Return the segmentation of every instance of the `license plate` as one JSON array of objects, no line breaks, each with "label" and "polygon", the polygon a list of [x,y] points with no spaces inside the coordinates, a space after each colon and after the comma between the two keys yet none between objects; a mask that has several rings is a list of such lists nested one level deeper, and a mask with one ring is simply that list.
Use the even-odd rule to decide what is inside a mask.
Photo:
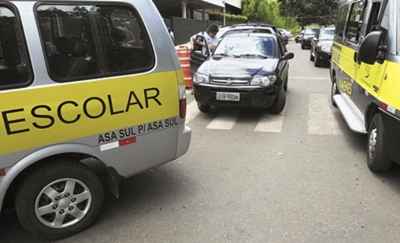
[{"label": "license plate", "polygon": [[237,102],[240,101],[240,93],[224,92],[217,92],[216,95],[216,99],[219,101],[233,101]]}]

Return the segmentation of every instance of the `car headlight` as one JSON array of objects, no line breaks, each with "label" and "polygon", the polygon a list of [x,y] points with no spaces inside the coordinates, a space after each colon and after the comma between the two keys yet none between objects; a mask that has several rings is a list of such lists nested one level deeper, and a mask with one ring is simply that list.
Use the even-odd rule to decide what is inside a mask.
[{"label": "car headlight", "polygon": [[253,86],[258,86],[267,87],[275,83],[277,79],[278,78],[274,75],[270,75],[266,76],[257,75],[252,79],[251,84]]},{"label": "car headlight", "polygon": [[196,83],[209,83],[209,75],[201,73],[195,73],[193,77],[193,82]]}]

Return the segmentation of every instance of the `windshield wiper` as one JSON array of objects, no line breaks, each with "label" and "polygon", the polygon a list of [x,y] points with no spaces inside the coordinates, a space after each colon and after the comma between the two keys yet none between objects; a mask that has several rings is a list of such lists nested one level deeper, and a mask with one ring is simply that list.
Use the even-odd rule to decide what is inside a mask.
[{"label": "windshield wiper", "polygon": [[261,54],[241,54],[239,55],[235,55],[235,57],[256,57],[264,59],[267,59],[268,57],[268,56]]}]

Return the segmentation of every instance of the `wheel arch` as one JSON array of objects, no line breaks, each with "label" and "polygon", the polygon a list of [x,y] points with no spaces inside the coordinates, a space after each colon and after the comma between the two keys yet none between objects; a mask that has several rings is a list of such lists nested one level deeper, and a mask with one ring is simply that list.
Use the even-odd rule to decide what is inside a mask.
[{"label": "wheel arch", "polygon": [[96,160],[96,164],[91,169],[95,167],[103,169],[107,168],[106,163],[101,159],[99,155],[94,152],[92,148],[88,146],[76,145],[75,144],[69,145],[64,144],[62,145],[57,145],[45,148],[34,152],[23,158],[16,163],[7,171],[6,175],[1,179],[0,190],[0,213],[5,206],[12,206],[15,198],[15,193],[20,184],[29,173],[29,172],[37,169],[60,158],[68,158],[79,163],[86,165],[82,160],[92,158]]}]

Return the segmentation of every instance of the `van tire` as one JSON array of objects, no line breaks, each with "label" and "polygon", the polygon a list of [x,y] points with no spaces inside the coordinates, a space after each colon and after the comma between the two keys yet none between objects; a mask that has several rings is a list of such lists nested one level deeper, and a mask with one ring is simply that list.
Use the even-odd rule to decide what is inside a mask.
[{"label": "van tire", "polygon": [[339,92],[338,90],[336,81],[332,81],[331,89],[331,93],[330,97],[331,99],[331,103],[333,107],[337,108],[337,105],[334,99],[334,96],[340,93]]},{"label": "van tire", "polygon": [[369,126],[368,133],[368,144],[367,163],[370,170],[376,173],[380,173],[385,172],[391,169],[394,163],[388,158],[386,148],[385,135],[385,131],[382,114],[376,113],[373,118]]},{"label": "van tire", "polygon": [[278,114],[282,113],[286,105],[286,93],[284,87],[281,87],[281,88],[278,94],[274,103],[270,109],[270,112],[273,114]]},{"label": "van tire", "polygon": [[[15,204],[17,216],[22,227],[37,237],[50,240],[62,239],[75,234],[87,228],[93,224],[100,213],[104,199],[104,189],[102,184],[97,175],[84,165],[74,161],[62,160],[57,160],[45,165],[34,170],[26,177],[17,191]],[[51,205],[51,212],[39,217],[39,208]],[[56,220],[56,215],[64,216],[60,227],[51,226]],[[53,199],[50,199],[44,191],[45,189],[49,189]],[[69,190],[66,187],[68,181],[73,189]],[[77,216],[73,217],[72,215],[75,210]]]}]

